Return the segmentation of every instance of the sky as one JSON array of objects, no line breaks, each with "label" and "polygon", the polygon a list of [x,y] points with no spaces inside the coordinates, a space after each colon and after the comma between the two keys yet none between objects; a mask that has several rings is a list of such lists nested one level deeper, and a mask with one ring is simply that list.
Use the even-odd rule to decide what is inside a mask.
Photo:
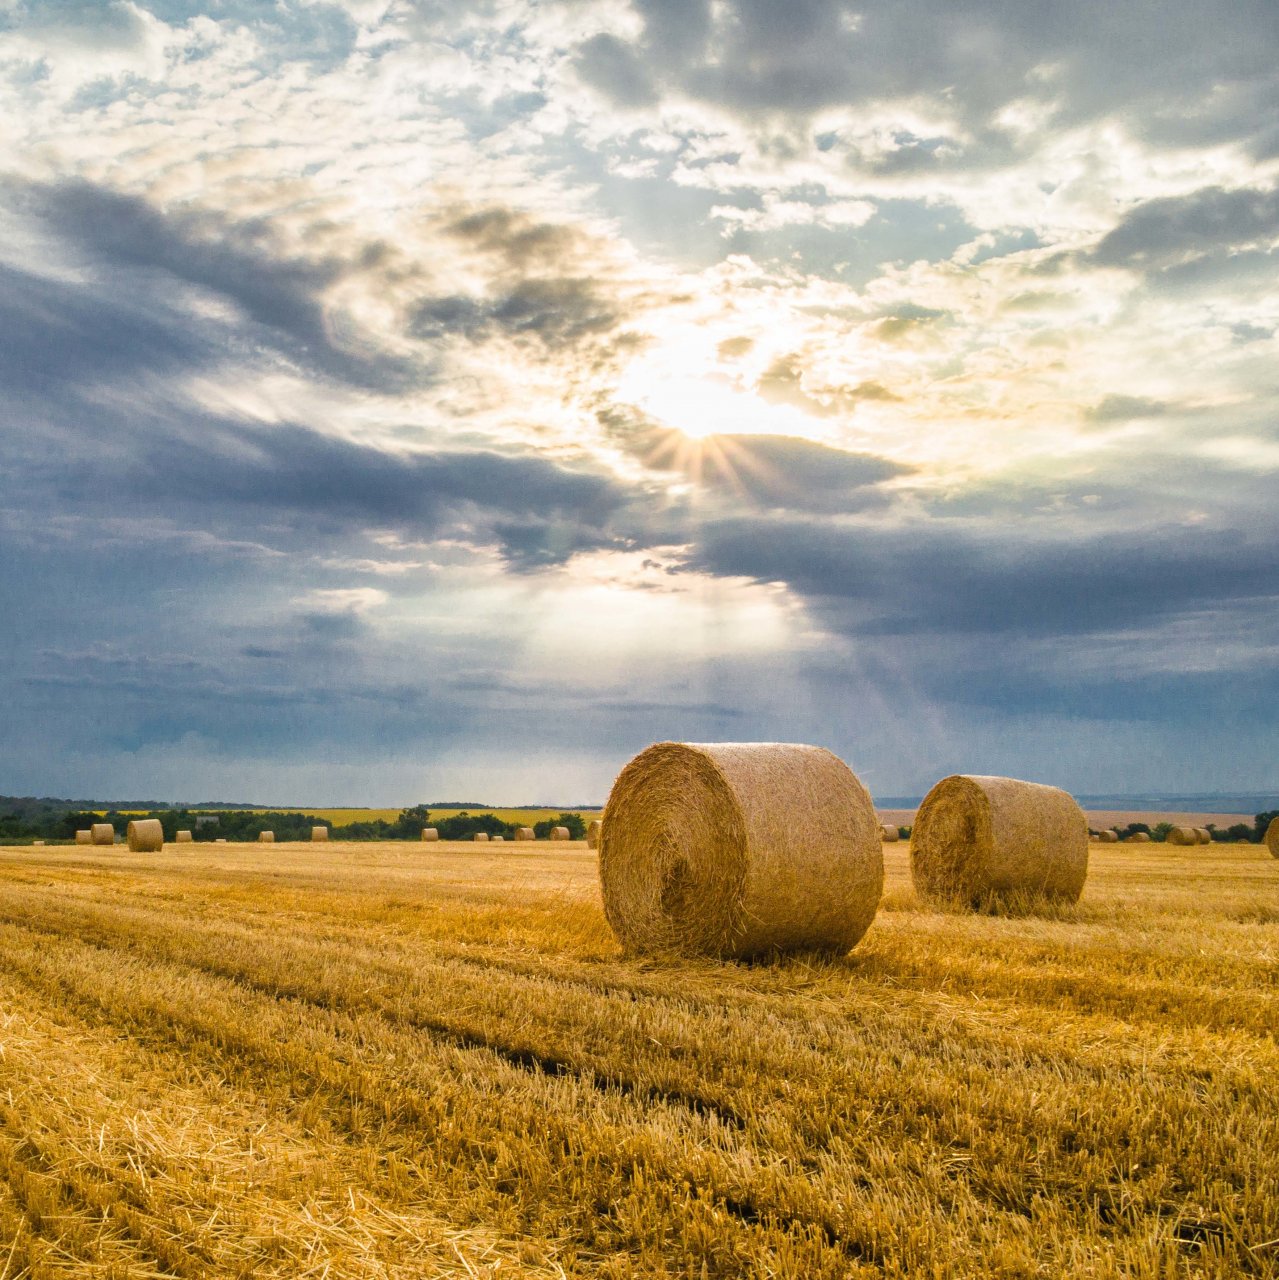
[{"label": "sky", "polygon": [[815,0],[0,0],[0,793],[389,805],[453,798],[499,803],[600,801],[625,760],[657,740],[818,742],[841,754],[876,796],[918,795],[949,772],[1011,774],[1086,792],[1264,790],[1279,786],[1279,7],[1271,0],[909,0],[871,5]]}]

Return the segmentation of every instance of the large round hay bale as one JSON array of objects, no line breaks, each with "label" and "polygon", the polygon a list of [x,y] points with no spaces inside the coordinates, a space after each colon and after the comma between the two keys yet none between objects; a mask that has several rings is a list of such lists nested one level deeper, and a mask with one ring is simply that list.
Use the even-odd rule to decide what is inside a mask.
[{"label": "large round hay bale", "polygon": [[1126,838],[1126,842],[1131,843],[1147,843],[1151,842],[1152,838],[1149,833],[1140,831],[1132,834]]},{"label": "large round hay bale", "polygon": [[95,845],[111,845],[115,843],[115,830],[111,823],[96,823],[91,825],[91,842]]},{"label": "large round hay bale", "polygon": [[900,841],[900,831],[898,827],[886,824],[880,826],[880,837],[882,842],[891,843]]},{"label": "large round hay bale", "polygon": [[1059,788],[1003,777],[953,775],[937,783],[923,800],[913,825],[911,854],[912,872],[916,890],[928,898],[977,906],[1008,895],[1027,895],[1074,903],[1080,897],[1086,876],[1089,846],[1086,819],[1072,796]]},{"label": "large round hay bale", "polygon": [[438,842],[440,837],[438,829],[434,827],[425,827],[422,831],[421,837],[424,842]]},{"label": "large round hay bale", "polygon": [[568,828],[564,826],[556,826],[550,831],[549,839],[557,841],[567,841],[571,839],[570,833]]},{"label": "large round hay bale", "polygon": [[90,829],[78,829],[75,833],[75,842],[77,845],[82,844],[93,844],[92,833]]},{"label": "large round hay bale", "polygon": [[587,840],[588,848],[597,849],[599,844],[599,835],[602,825],[600,820],[592,820],[587,827]]},{"label": "large round hay bale", "polygon": [[192,831],[188,829],[178,830],[175,835],[175,843],[193,843],[194,839]]},{"label": "large round hay bale", "polygon": [[490,838],[489,833],[481,831],[474,834],[474,842],[489,842]]},{"label": "large round hay bale", "polygon": [[156,852],[163,850],[164,838],[161,822],[156,819],[139,819],[128,822],[126,836],[129,849],[133,852]]},{"label": "large round hay bale", "polygon": [[1212,834],[1207,828],[1201,827],[1196,827],[1195,831],[1197,838],[1199,844],[1207,845],[1212,843]]},{"label": "large round hay bale", "polygon": [[1265,835],[1265,844],[1272,856],[1279,858],[1279,817],[1275,817],[1268,825]]},{"label": "large round hay bale", "polygon": [[518,841],[531,841],[536,839],[534,828],[529,827],[521,827],[517,829],[514,839]]},{"label": "large round hay bale", "polygon": [[1114,843],[1119,841],[1119,834],[1113,829],[1104,829],[1098,833],[1098,841],[1102,843]]},{"label": "large round hay bale", "polygon": [[325,826],[313,826],[311,830],[311,842],[325,842],[329,840],[329,829]]},{"label": "large round hay bale", "polygon": [[1179,846],[1197,845],[1200,841],[1195,829],[1191,827],[1181,826],[1174,826],[1167,832],[1166,843]]},{"label": "large round hay bale", "polygon": [[258,839],[258,843],[274,843],[276,838],[273,830],[264,830],[259,832]]},{"label": "large round hay bale", "polygon": [[883,888],[883,857],[872,799],[841,759],[822,748],[799,744],[753,743],[692,744],[665,742],[651,746],[628,763],[614,783],[601,821],[599,867],[606,916],[624,946],[631,952],[670,952],[740,958],[793,949],[845,953],[860,939],[873,920]]}]

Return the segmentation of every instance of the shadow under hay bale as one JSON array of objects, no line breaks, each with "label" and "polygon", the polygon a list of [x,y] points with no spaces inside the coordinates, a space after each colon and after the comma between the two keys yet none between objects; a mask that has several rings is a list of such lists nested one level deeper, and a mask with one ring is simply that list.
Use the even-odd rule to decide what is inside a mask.
[{"label": "shadow under hay bale", "polygon": [[156,819],[131,820],[127,826],[126,838],[130,852],[157,852],[163,850],[164,838],[161,822]]},{"label": "shadow under hay bale", "polygon": [[869,794],[849,768],[829,751],[809,745],[764,743],[692,744],[666,742],[647,748],[622,770],[612,788],[601,824],[599,866],[606,917],[622,943],[630,952],[748,958],[789,951],[845,953],[861,938],[874,918],[884,883],[879,826]]},{"label": "shadow under hay bale", "polygon": [[1083,811],[1068,793],[1050,786],[1002,777],[955,775],[938,782],[921,803],[912,832],[911,865],[915,887],[922,897],[936,903],[1018,914],[1032,913],[1042,904],[1077,902],[1086,880],[1089,840]]}]

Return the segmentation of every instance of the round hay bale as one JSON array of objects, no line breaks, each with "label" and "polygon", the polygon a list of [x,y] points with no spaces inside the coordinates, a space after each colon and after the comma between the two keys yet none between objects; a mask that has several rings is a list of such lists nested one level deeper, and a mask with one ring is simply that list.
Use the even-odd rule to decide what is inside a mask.
[{"label": "round hay bale", "polygon": [[427,827],[422,829],[421,839],[425,842],[438,842],[440,837],[438,829],[434,827]]},{"label": "round hay bale", "polygon": [[1193,827],[1179,826],[1173,826],[1169,831],[1166,838],[1166,843],[1179,846],[1198,845],[1199,839],[1196,831]]},{"label": "round hay bale", "polygon": [[1119,841],[1119,836],[1116,830],[1110,829],[1105,829],[1098,833],[1098,841],[1102,843],[1114,843]]},{"label": "round hay bale", "polygon": [[1143,832],[1136,832],[1126,838],[1125,842],[1132,843],[1150,843],[1152,838],[1149,833]]},{"label": "round hay bale", "polygon": [[93,843],[92,833],[90,829],[80,829],[75,832],[75,844],[87,844]]},{"label": "round hay bale", "polygon": [[845,953],[862,937],[874,917],[882,893],[883,857],[872,799],[846,764],[824,748],[799,744],[753,743],[693,744],[666,742],[649,747],[625,766],[614,783],[601,822],[599,864],[604,906],[609,923],[627,950],[741,958],[792,950]]},{"label": "round hay bale", "polygon": [[592,820],[587,827],[587,840],[588,848],[597,849],[599,844],[599,837],[602,824],[600,820]]},{"label": "round hay bale", "polygon": [[268,830],[264,830],[259,833],[258,840],[259,843],[275,843],[275,838],[274,831]]},{"label": "round hay bale", "polygon": [[194,842],[193,834],[191,830],[177,830],[175,837],[175,843],[190,843]]},{"label": "round hay bale", "polygon": [[91,825],[91,842],[95,845],[111,845],[115,843],[115,832],[111,823],[96,823]]},{"label": "round hay bale", "polygon": [[228,842],[227,838],[215,838],[214,843],[217,844],[227,844]]},{"label": "round hay bale", "polygon": [[161,822],[156,819],[142,819],[130,821],[127,826],[127,842],[131,852],[157,852],[163,850],[164,838]]},{"label": "round hay bale", "polygon": [[1279,817],[1271,820],[1265,834],[1265,845],[1272,856],[1279,858]]},{"label": "round hay bale", "polygon": [[900,841],[900,831],[898,827],[891,825],[881,825],[880,830],[880,837],[882,842],[891,843]]},{"label": "round hay bale", "polygon": [[1212,844],[1212,833],[1206,828],[1200,827],[1194,829],[1199,843],[1205,845]]},{"label": "round hay bale", "polygon": [[325,826],[313,826],[311,830],[311,842],[327,842],[329,839],[329,829]]},{"label": "round hay bale", "polygon": [[492,842],[505,842],[505,837],[501,834],[496,834],[491,837]]},{"label": "round hay bale", "polygon": [[521,827],[517,829],[514,837],[516,841],[531,841],[536,839],[534,828],[529,827]]},{"label": "round hay bale", "polygon": [[473,838],[475,842],[489,842],[490,838],[489,833],[480,831],[475,833]]},{"label": "round hay bale", "polygon": [[33,840],[33,846],[44,846],[46,842],[42,839]]},{"label": "round hay bale", "polygon": [[549,839],[557,841],[567,841],[571,838],[570,833],[568,828],[564,826],[556,826],[550,831]]},{"label": "round hay bale", "polygon": [[954,775],[936,783],[920,805],[912,831],[911,863],[915,887],[923,897],[978,906],[992,897],[1021,893],[1068,902],[1078,901],[1086,878],[1089,843],[1085,818],[1074,798],[1060,788],[1002,777]]}]

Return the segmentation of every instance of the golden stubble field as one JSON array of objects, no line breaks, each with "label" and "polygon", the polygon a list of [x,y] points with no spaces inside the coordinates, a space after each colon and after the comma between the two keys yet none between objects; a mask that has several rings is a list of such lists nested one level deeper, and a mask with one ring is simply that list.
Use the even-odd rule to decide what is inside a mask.
[{"label": "golden stubble field", "polygon": [[904,845],[886,847],[887,895],[870,933],[848,958],[754,965],[644,962],[622,958],[601,914],[594,855],[581,846],[276,845],[172,847],[159,856],[89,848],[0,849],[0,1278],[563,1276],[656,1277],[1279,1276],[1279,863],[1255,846],[1095,847],[1081,905],[1046,919],[945,915],[915,903]]}]

